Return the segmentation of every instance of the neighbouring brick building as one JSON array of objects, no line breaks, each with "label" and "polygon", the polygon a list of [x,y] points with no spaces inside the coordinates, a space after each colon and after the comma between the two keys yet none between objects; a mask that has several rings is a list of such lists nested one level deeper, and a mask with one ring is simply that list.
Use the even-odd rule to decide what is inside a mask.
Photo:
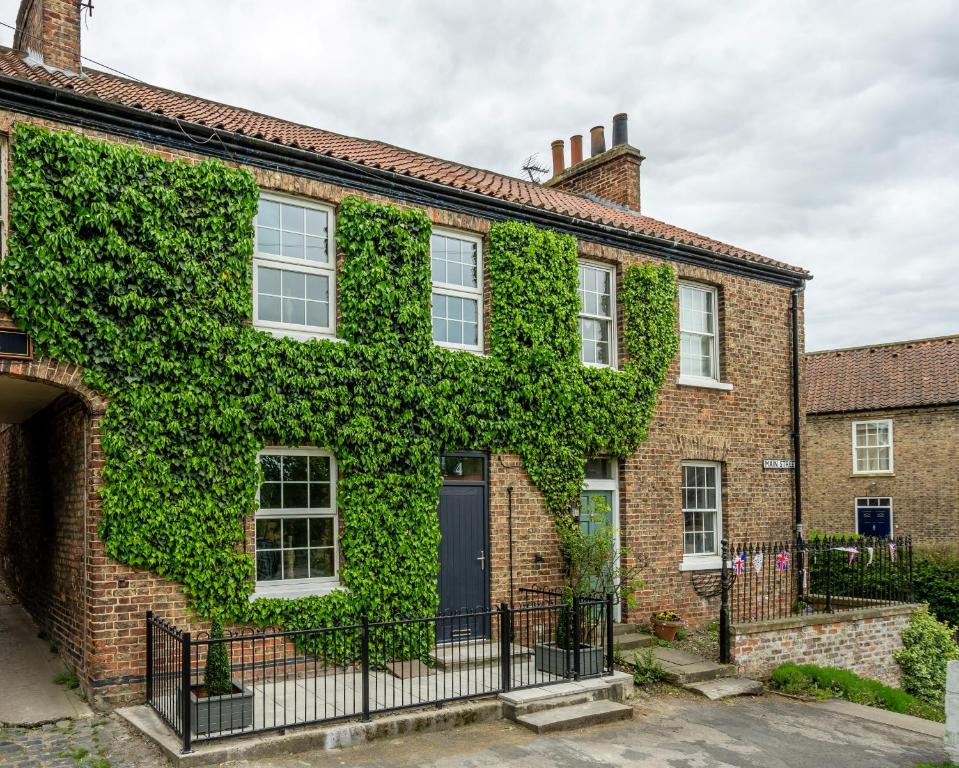
[{"label": "neighbouring brick building", "polygon": [[[802,347],[802,291],[808,272],[640,215],[640,153],[627,143],[625,115],[615,117],[613,148],[606,150],[602,128],[592,129],[592,157],[582,159],[582,137],[573,137],[573,166],[564,170],[563,144],[554,145],[555,178],[542,185],[426,156],[375,141],[346,137],[84,68],[79,72],[78,4],[67,0],[24,0],[15,48],[0,50],[0,143],[21,121],[81,132],[102,140],[132,143],[168,158],[214,157],[252,172],[262,192],[254,260],[255,274],[265,283],[273,270],[302,268],[303,259],[280,252],[281,231],[326,250],[324,265],[309,272],[335,289],[337,256],[331,232],[342,198],[355,194],[420,208],[435,225],[433,258],[455,252],[475,277],[434,287],[434,341],[477,354],[488,352],[489,286],[481,270],[484,238],[492,222],[510,218],[573,234],[579,242],[583,364],[616,366],[623,347],[621,307],[616,304],[616,285],[627,265],[644,262],[670,263],[678,276],[681,351],[671,366],[644,446],[623,461],[592,461],[585,493],[603,495],[611,504],[612,523],[643,569],[637,607],[622,617],[644,622],[652,610],[673,607],[698,624],[716,615],[720,538],[790,538],[793,528],[796,489],[792,470],[763,469],[763,459],[794,457],[793,360]],[[97,534],[101,481],[100,420],[108,404],[83,384],[80,369],[13,350],[0,369],[0,552],[4,575],[39,621],[49,626],[86,687],[106,697],[136,688],[143,680],[143,614],[149,608],[187,626],[191,621],[177,585],[107,558]],[[560,571],[554,524],[517,456],[479,453],[449,460],[447,481],[472,477],[484,487],[489,542],[480,554],[489,559],[486,599],[491,605],[511,598],[511,587],[556,584]],[[277,307],[282,295],[255,285],[253,327],[297,338],[336,338],[335,311],[311,317],[284,316]],[[255,594],[295,598],[336,588],[335,544],[326,574],[315,580],[273,578],[277,561],[256,561],[264,577]],[[268,451],[276,462],[305,451],[335,473],[335,458],[312,448],[289,446]],[[442,314],[449,297],[455,298],[467,315]],[[251,520],[248,549],[256,553],[258,535]],[[22,338],[10,327],[8,352]],[[284,228],[285,216],[302,223]],[[10,155],[1,143],[6,171]]]},{"label": "neighbouring brick building", "polygon": [[959,335],[937,338],[811,353],[805,356],[806,470],[809,526],[831,533],[859,533],[873,535],[908,535],[918,542],[955,542],[959,536],[959,474],[954,457],[959,446]]}]

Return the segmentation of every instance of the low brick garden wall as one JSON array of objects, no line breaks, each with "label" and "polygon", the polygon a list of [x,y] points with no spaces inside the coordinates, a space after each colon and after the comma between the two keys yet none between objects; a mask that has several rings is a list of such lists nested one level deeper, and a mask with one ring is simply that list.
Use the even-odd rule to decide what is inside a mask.
[{"label": "low brick garden wall", "polygon": [[733,661],[739,668],[740,673],[751,677],[766,678],[782,663],[806,663],[843,668],[890,685],[899,686],[899,671],[892,654],[902,647],[901,635],[918,605],[903,604],[899,605],[845,610],[830,614],[816,614],[733,625],[731,629],[731,648]]}]

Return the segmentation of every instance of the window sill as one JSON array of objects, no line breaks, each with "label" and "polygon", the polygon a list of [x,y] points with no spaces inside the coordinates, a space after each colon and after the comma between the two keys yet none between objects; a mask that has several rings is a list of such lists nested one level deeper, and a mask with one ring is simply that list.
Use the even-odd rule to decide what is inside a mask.
[{"label": "window sill", "polygon": [[680,386],[685,386],[703,388],[724,391],[732,391],[734,386],[730,383],[725,383],[713,379],[691,376],[685,376],[681,375],[676,382]]},{"label": "window sill", "polygon": [[681,572],[690,571],[721,570],[722,566],[722,558],[719,556],[708,556],[710,557],[686,558],[680,563],[679,569]]},{"label": "window sill", "polygon": [[895,475],[894,471],[879,471],[877,472],[854,472],[850,474],[850,478],[859,478],[882,477],[894,477]]},{"label": "window sill", "polygon": [[249,596],[249,602],[261,599],[295,599],[312,596],[323,596],[338,591],[348,591],[340,582],[321,582],[314,584],[304,584],[292,586],[265,586],[257,585],[254,592]]},{"label": "window sill", "polygon": [[253,328],[258,331],[269,334],[277,338],[290,338],[298,341],[321,340],[325,340],[337,343],[345,343],[344,339],[339,338],[334,335],[329,333],[278,328],[264,326],[253,323]]}]

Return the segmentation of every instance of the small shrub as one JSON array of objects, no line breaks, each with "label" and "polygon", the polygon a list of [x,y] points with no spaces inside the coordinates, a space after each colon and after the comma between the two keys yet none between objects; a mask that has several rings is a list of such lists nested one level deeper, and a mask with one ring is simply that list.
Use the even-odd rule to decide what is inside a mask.
[{"label": "small shrub", "polygon": [[913,566],[914,598],[919,602],[927,602],[931,613],[937,618],[954,626],[959,626],[959,544],[941,544],[937,545],[923,545],[914,547]]},{"label": "small shrub", "polygon": [[[204,675],[204,686],[208,696],[218,696],[230,694],[233,690],[231,676],[230,661],[226,643],[222,642],[209,644]],[[223,639],[223,629],[219,617],[215,617],[212,621],[209,636],[211,640]]]},{"label": "small shrub", "polygon": [[903,649],[895,652],[894,657],[902,670],[902,686],[905,691],[933,705],[942,706],[945,694],[947,661],[959,659],[959,648],[953,638],[955,628],[939,621],[926,610],[916,610],[909,625],[902,633]]},{"label": "small shrub", "polygon": [[785,693],[797,695],[817,695],[821,693],[811,677],[797,665],[789,663],[780,666],[773,672],[770,683],[772,687]]},{"label": "small shrub", "polygon": [[53,679],[56,684],[62,685],[71,690],[76,690],[79,686],[79,681],[77,676],[75,670],[71,669],[68,671],[62,672]]},{"label": "small shrub", "polygon": [[644,652],[635,654],[631,668],[634,680],[637,685],[645,687],[654,684],[663,680],[666,675],[661,664],[654,654],[651,648],[647,648]]},{"label": "small shrub", "polygon": [[675,640],[677,641],[681,641],[685,640],[688,636],[688,631],[684,628],[679,628],[676,633]]}]

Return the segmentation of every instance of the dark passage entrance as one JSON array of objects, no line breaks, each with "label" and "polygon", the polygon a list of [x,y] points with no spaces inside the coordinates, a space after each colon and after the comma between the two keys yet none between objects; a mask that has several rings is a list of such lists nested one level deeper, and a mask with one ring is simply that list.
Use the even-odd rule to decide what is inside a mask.
[{"label": "dark passage entrance", "polygon": [[[438,586],[441,613],[489,610],[489,547],[487,459],[482,453],[446,453],[440,459],[444,482],[441,492],[438,512],[441,537],[439,552],[440,565]],[[463,621],[443,621],[439,628],[440,640],[464,639],[488,636],[487,622],[464,619]]]}]

